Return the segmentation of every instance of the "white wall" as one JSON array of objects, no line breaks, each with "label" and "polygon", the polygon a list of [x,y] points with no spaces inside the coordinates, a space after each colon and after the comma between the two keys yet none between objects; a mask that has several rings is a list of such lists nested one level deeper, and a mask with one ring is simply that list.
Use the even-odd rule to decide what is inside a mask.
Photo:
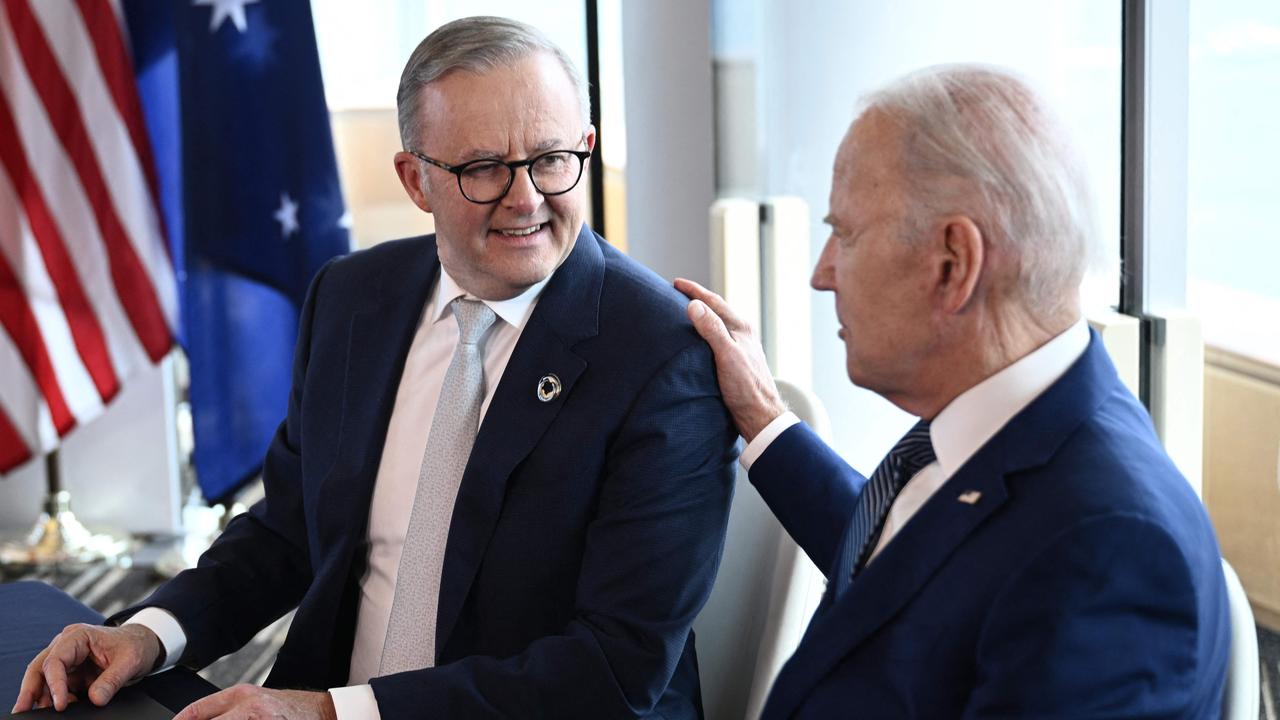
[{"label": "white wall", "polygon": [[[761,68],[759,118],[763,149],[761,194],[798,195],[810,204],[812,233],[810,248],[797,248],[815,263],[828,229],[820,220],[827,212],[832,162],[839,142],[853,117],[859,97],[910,70],[938,63],[979,62],[1006,65],[1028,76],[1055,104],[1080,145],[1093,174],[1095,195],[1099,200],[1105,252],[1118,255],[1120,6],[1107,0],[1053,0],[1031,3],[1016,0],[973,0],[962,3],[922,0],[886,3],[875,0],[812,0],[801,2],[760,0],[761,43],[757,64]],[[836,448],[857,468],[869,473],[910,423],[910,419],[878,397],[850,385],[845,372],[843,344],[839,341],[831,294],[815,295],[813,318],[814,387],[831,414]],[[735,2],[725,0],[724,12],[732,12]]]},{"label": "white wall", "polygon": [[715,195],[709,0],[655,0],[623,3],[622,12],[627,141],[627,236],[630,255],[668,279],[681,276],[705,283],[709,282],[709,209]]},{"label": "white wall", "polygon": [[[72,511],[89,527],[140,533],[175,534],[181,529],[181,503],[172,358],[166,358],[158,366],[147,366],[125,381],[121,391],[100,417],[72,431],[62,444],[59,463],[63,488],[72,494]],[[29,531],[38,517],[47,494],[45,462],[41,456],[0,479],[0,532],[7,535]]]}]

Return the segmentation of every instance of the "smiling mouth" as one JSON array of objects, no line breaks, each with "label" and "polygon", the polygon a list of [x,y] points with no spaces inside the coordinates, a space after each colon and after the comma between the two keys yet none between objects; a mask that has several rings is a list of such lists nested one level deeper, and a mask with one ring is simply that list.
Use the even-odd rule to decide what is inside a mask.
[{"label": "smiling mouth", "polygon": [[547,223],[541,223],[523,228],[511,229],[497,229],[494,231],[508,237],[526,237],[533,234],[544,227]]}]

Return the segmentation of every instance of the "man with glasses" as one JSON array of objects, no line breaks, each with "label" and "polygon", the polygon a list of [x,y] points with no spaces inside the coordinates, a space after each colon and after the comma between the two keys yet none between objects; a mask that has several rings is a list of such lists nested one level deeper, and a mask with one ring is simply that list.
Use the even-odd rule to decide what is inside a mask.
[{"label": "man with glasses", "polygon": [[403,150],[394,167],[413,203],[434,216],[436,235],[392,242],[331,262],[315,278],[303,313],[288,415],[268,452],[264,473],[267,499],[233,522],[192,571],[181,574],[137,608],[118,614],[119,628],[71,627],[31,664],[18,704],[66,704],[69,691],[101,705],[128,680],[176,662],[201,667],[244,644],[255,632],[296,606],[296,615],[266,686],[322,692],[236,687],[198,701],[178,717],[412,717],[694,718],[702,715],[691,622],[710,592],[721,551],[732,489],[735,433],[719,399],[711,354],[685,317],[683,298],[659,278],[614,250],[584,225],[584,166],[595,146],[583,81],[561,50],[527,26],[497,18],[468,18],[441,27],[418,46],[403,73],[398,99]]}]

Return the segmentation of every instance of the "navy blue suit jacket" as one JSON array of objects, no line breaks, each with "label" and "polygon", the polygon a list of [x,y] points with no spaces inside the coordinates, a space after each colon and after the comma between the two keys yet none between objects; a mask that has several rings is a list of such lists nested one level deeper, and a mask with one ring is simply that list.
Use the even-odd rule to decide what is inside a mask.
[{"label": "navy blue suit jacket", "polygon": [[[584,228],[569,256],[547,284],[508,362],[481,427],[456,500],[445,559],[437,622],[437,667],[372,680],[383,718],[437,717],[692,718],[702,714],[691,622],[709,595],[721,553],[732,491],[736,433],[719,397],[711,353],[686,320],[684,296]],[[392,242],[331,262],[315,278],[303,311],[288,414],[268,452],[264,472],[266,499],[230,525],[194,570],[181,574],[144,603],[171,610],[191,639],[182,662],[200,667],[243,645],[257,630],[294,607],[298,609],[267,686],[322,689],[346,684],[362,573],[368,561],[367,524],[374,481],[405,358],[439,266],[434,236]],[[564,391],[548,403],[535,395],[540,378],[552,372],[560,378]]]},{"label": "navy blue suit jacket", "polygon": [[[1229,647],[1229,619],[1218,545],[1203,506],[1163,451],[1142,408],[1120,382],[1096,334],[1082,357],[1051,387],[1016,416],[948,480],[857,577],[844,595],[815,614],[797,651],[780,672],[767,702],[763,718],[1058,718],[1218,718]],[[803,425],[782,434],[753,465],[749,477],[787,529],[820,568],[832,569],[863,480]],[[973,505],[957,499],[972,490],[982,495]]]}]

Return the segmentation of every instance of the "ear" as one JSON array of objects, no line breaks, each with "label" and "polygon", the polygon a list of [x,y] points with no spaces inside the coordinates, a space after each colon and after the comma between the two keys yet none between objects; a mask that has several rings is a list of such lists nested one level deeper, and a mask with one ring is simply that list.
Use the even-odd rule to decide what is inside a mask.
[{"label": "ear", "polygon": [[589,151],[594,151],[597,138],[596,130],[593,124],[588,124],[585,134],[586,149]]},{"label": "ear", "polygon": [[393,158],[396,171],[402,185],[411,199],[419,208],[428,213],[432,212],[429,201],[423,190],[426,179],[425,175],[426,171],[425,164],[414,155],[406,151],[398,151]]},{"label": "ear", "polygon": [[961,215],[944,219],[940,250],[936,266],[935,289],[943,311],[953,315],[964,310],[974,298],[979,280],[984,270],[986,261],[984,238],[982,231],[971,218]]}]

